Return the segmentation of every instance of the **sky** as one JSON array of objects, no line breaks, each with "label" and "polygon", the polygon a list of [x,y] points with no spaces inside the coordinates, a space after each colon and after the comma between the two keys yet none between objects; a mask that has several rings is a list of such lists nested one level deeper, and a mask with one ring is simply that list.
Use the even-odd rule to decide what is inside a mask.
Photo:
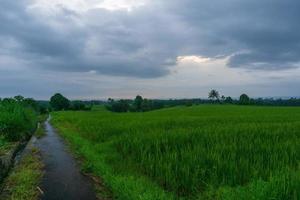
[{"label": "sky", "polygon": [[300,96],[300,28],[299,24],[300,14],[300,1],[296,0],[180,0],[23,0],[15,1],[1,0],[0,13],[0,97],[21,95],[38,99],[47,99],[57,91],[72,99],[132,98],[138,94],[148,98],[206,98],[210,89],[217,89],[222,95],[237,97],[244,92],[253,97],[281,97]]}]

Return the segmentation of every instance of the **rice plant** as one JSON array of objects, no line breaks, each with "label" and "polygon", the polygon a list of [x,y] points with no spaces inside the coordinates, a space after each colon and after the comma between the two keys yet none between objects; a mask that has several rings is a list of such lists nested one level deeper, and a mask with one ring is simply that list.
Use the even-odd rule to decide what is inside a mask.
[{"label": "rice plant", "polygon": [[[166,199],[296,199],[300,199],[300,108],[288,107],[220,106],[207,106],[180,107],[155,111],[147,113],[126,113],[122,114],[112,113],[102,110],[87,112],[60,112],[54,114],[53,123],[60,130],[62,134],[89,163],[91,172],[101,176],[111,169],[110,176],[103,176],[104,180],[115,192],[120,194],[124,193],[115,178],[126,177],[144,177],[146,181],[159,187],[166,194],[172,194]],[[138,199],[133,196],[141,185],[126,192],[128,197],[124,197],[119,199]],[[103,158],[101,163],[91,157]],[[104,171],[102,165],[107,166]]]}]

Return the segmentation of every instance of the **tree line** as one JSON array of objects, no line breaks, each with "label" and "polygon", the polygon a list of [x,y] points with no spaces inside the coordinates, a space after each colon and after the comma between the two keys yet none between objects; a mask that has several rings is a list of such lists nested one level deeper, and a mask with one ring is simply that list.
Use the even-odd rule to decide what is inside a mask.
[{"label": "tree line", "polygon": [[208,97],[211,101],[211,103],[217,103],[243,105],[252,105],[271,106],[300,106],[300,99],[298,98],[291,98],[287,99],[277,98],[278,99],[272,98],[251,98],[246,94],[241,94],[239,98],[238,99],[234,99],[229,96],[225,97],[224,95],[220,95],[218,91],[213,89],[209,92]]},{"label": "tree line", "polygon": [[72,101],[67,98],[59,93],[54,94],[50,99],[50,101],[37,101],[31,98],[25,98],[19,95],[13,98],[7,98],[0,100],[4,102],[7,101],[15,101],[19,102],[23,104],[30,105],[33,109],[39,113],[44,114],[52,111],[71,110],[77,111],[78,110],[88,111],[91,110],[93,105],[104,105],[106,109],[114,112],[145,112],[158,109],[171,107],[178,106],[190,106],[204,104],[224,104],[247,105],[279,106],[300,106],[300,99],[296,98],[284,99],[262,98],[251,98],[246,94],[241,94],[239,98],[233,98],[229,96],[220,95],[220,94],[217,90],[213,89],[208,94],[208,98],[206,99],[197,98],[191,99],[150,99],[144,98],[140,95],[138,95],[133,99],[125,99],[115,100],[110,98],[106,101],[93,100],[89,101],[80,101],[78,100]]},{"label": "tree line", "polygon": [[218,103],[235,104],[246,105],[255,104],[255,100],[250,98],[247,94],[241,94],[238,100],[234,100],[233,98],[229,96],[225,97],[224,95],[221,96],[217,90],[214,89],[210,91],[208,95],[208,98],[214,102]]},{"label": "tree line", "polygon": [[126,99],[116,100],[109,98],[107,104],[105,105],[108,110],[115,112],[144,112],[152,110],[160,109],[165,107],[165,103],[163,101],[146,99],[139,95],[137,95],[134,100]]},{"label": "tree line", "polygon": [[217,90],[213,89],[208,94],[208,99],[202,99],[198,98],[190,99],[170,99],[166,100],[156,99],[152,99],[152,100],[144,98],[139,95],[134,99],[126,99],[116,100],[109,98],[105,105],[107,109],[113,112],[144,112],[164,108],[178,106],[190,106],[204,104],[221,104],[244,105],[250,105],[273,106],[300,106],[300,99],[296,98],[285,99],[263,98],[251,98],[246,94],[241,94],[239,98],[236,99],[229,96],[221,95]]}]

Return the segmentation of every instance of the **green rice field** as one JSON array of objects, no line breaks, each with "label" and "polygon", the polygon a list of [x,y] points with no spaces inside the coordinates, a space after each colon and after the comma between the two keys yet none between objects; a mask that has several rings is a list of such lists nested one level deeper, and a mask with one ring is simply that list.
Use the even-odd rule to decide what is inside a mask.
[{"label": "green rice field", "polygon": [[114,199],[129,200],[155,200],[166,199],[224,200],[239,199],[252,200],[300,200],[300,107],[265,107],[221,105],[202,105],[189,107],[177,107],[142,113],[112,113],[101,107],[88,112],[57,112],[52,114],[52,123],[69,144],[76,154],[83,158],[82,170],[99,177],[112,192]]}]

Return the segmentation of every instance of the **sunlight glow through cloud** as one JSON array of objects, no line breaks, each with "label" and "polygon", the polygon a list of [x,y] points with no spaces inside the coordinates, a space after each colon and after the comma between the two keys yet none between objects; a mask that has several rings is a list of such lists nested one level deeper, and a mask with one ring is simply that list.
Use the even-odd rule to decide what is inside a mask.
[{"label": "sunlight glow through cloud", "polygon": [[91,9],[99,8],[106,9],[111,11],[120,10],[124,10],[131,11],[136,8],[137,8],[146,4],[146,0],[93,0],[50,0],[52,1],[46,0],[33,0],[34,3],[32,7],[36,7],[41,8],[46,10],[49,9],[54,9],[58,7],[62,7],[65,8],[79,12],[83,12],[88,10]]},{"label": "sunlight glow through cloud", "polygon": [[145,5],[146,2],[143,0],[104,0],[103,2],[97,5],[97,7],[102,8],[109,10],[125,10],[130,11],[138,7]]},{"label": "sunlight glow through cloud", "polygon": [[211,59],[211,58],[204,57],[195,55],[190,55],[188,56],[181,56],[177,57],[177,61],[178,63],[187,62],[201,63],[205,63],[212,60]]}]

